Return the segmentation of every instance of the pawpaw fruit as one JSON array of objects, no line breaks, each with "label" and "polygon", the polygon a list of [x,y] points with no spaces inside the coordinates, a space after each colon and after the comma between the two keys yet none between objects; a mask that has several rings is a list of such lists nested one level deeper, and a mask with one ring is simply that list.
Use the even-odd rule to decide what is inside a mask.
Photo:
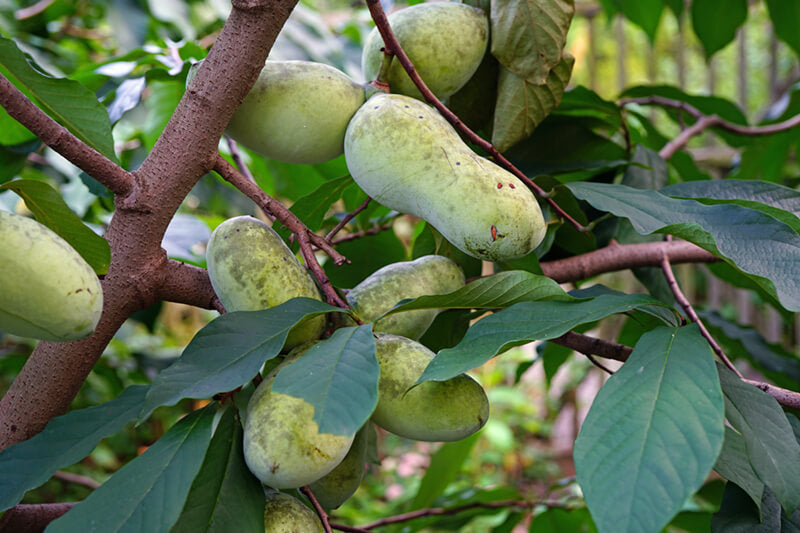
[{"label": "pawpaw fruit", "polygon": [[543,240],[546,231],[541,209],[531,191],[515,176],[488,160],[477,155],[465,144],[447,121],[433,108],[415,99],[400,95],[380,93],[371,97],[353,117],[348,126],[345,138],[345,155],[348,168],[354,180],[369,196],[389,208],[419,217],[430,223],[453,245],[470,256],[489,261],[506,261],[527,255]]},{"label": "pawpaw fruit", "polygon": [[[452,260],[443,256],[429,255],[411,261],[394,263],[380,268],[347,293],[347,301],[363,321],[372,321],[390,309],[401,300],[427,295],[446,294],[464,286],[465,282],[464,274],[460,267]],[[374,326],[374,331],[390,333],[417,340],[425,333],[441,309],[426,309],[397,313],[378,320]]]},{"label": "pawpaw fruit", "polygon": [[14,335],[52,341],[66,341],[79,339],[89,335],[94,331],[102,312],[103,296],[100,281],[92,268],[73,247],[53,231],[33,219],[0,210],[0,320],[0,331]]},{"label": "pawpaw fruit", "polygon": [[445,381],[428,381],[412,388],[435,354],[420,343],[400,336],[378,333],[376,337],[376,356],[380,366],[379,397],[377,406],[372,415],[372,421],[386,430],[406,438],[425,441],[453,441],[462,439],[478,431],[487,421],[489,414],[489,403],[483,388],[472,378],[463,374]]},{"label": "pawpaw fruit", "polygon": [[321,522],[314,511],[292,496],[271,489],[266,495],[266,501],[264,515],[264,533],[323,533],[323,528]]},{"label": "pawpaw fruit", "polygon": [[364,102],[365,96],[364,88],[333,67],[323,64],[306,61],[267,61],[253,87],[228,123],[226,133],[239,143],[267,157],[283,162],[309,164],[325,162],[342,154],[344,133],[351,117]]},{"label": "pawpaw fruit", "polygon": [[[462,4],[439,2],[418,4],[395,12],[388,16],[389,23],[402,48],[429,89],[440,99],[445,99],[463,87],[476,71],[484,55],[488,43],[489,31],[488,19],[483,10]],[[384,55],[382,51],[384,43],[376,27],[366,38],[362,58],[362,67],[366,78],[369,82],[378,75]],[[391,92],[422,99],[421,94],[398,60],[394,58],[389,70],[388,81]]]},{"label": "pawpaw fruit", "polygon": [[[227,311],[250,311],[271,308],[296,297],[306,297],[321,300],[319,292],[311,276],[276,232],[263,222],[248,216],[241,216],[226,220],[213,231],[207,245],[206,256],[208,273],[214,290]],[[305,342],[319,338],[325,328],[325,316],[318,316],[300,323],[290,330],[284,348],[289,349]]]},{"label": "pawpaw fruit", "polygon": [[319,503],[327,510],[335,509],[340,506],[355,493],[364,477],[368,439],[368,425],[364,425],[357,433],[351,446],[345,458],[331,472],[309,485]]}]

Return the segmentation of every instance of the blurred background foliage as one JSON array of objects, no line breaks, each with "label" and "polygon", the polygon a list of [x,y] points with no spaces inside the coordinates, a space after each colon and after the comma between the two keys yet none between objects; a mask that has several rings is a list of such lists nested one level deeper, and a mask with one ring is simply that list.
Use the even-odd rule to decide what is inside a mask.
[{"label": "blurred background foliage", "polygon": [[[378,436],[380,464],[373,464],[360,490],[334,515],[358,524],[418,508],[483,501],[552,499],[567,507],[538,507],[525,519],[550,531],[543,524],[574,524],[592,530],[575,483],[570,451],[582,418],[604,378],[589,362],[554,344],[519,347],[474,372],[488,392],[493,412],[489,422],[475,438],[445,446],[411,442],[380,431]],[[117,155],[126,168],[135,169],[150,151],[182,95],[189,66],[204,57],[220,31],[230,7],[226,0],[44,0],[37,2],[0,0],[0,30],[50,75],[75,79],[87,86],[109,110]],[[793,87],[798,75],[797,56],[773,35],[764,3],[751,2],[743,34],[708,59],[691,26],[689,10],[664,9],[653,35],[616,13],[615,1],[579,1],[566,48],[576,59],[570,87],[583,86],[612,101],[630,86],[660,84],[676,86],[691,94],[714,94],[736,103],[752,123],[774,119],[797,104]],[[121,328],[72,405],[77,409],[111,400],[130,384],[145,383],[177,357],[191,338],[215,313],[167,302],[138,313]],[[341,0],[302,0],[272,51],[273,59],[308,59],[333,65],[360,82],[360,45],[372,24],[361,2]],[[38,143],[32,135],[5,127],[11,118],[0,114],[0,183],[16,177],[47,181],[61,192],[70,209],[101,234],[114,209],[110,196],[101,185]],[[379,266],[431,252],[436,237],[421,223],[374,205],[358,216],[354,232],[390,226],[390,230],[344,244],[340,250],[347,256],[369,258],[328,274],[339,287],[351,287]],[[207,175],[192,191],[165,235],[164,245],[170,256],[204,267],[204,245],[212,229],[231,215],[258,214],[251,202],[214,175]],[[746,164],[751,178],[770,173],[790,184],[799,176],[796,162],[797,136],[762,142],[741,156],[706,134],[689,144],[702,172],[727,174]],[[100,483],[156,440],[182,415],[200,405],[186,400],[174,407],[159,409],[147,422],[103,440],[90,456],[67,471]],[[302,166],[276,162],[239,148],[258,185],[296,209],[309,209],[302,198],[348,174],[342,157],[322,165]],[[414,521],[394,530],[412,531],[424,527],[466,531],[511,531],[524,511],[508,507]],[[721,498],[720,483],[710,482],[669,528],[702,532]],[[6,390],[34,346],[31,341],[4,335],[0,339],[0,393]],[[642,119],[631,135],[657,143],[677,134],[679,126],[665,111],[639,108]],[[83,499],[90,489],[67,475],[68,480],[54,479],[25,497],[25,504]],[[365,198],[351,182],[317,229],[327,230]],[[711,291],[704,275],[684,269],[682,285],[705,297]],[[639,287],[631,276],[613,275],[601,279],[607,285],[629,291]],[[12,191],[0,193],[1,208],[24,213],[26,207]],[[715,306],[730,319],[741,317],[741,309],[730,299]],[[603,338],[625,335],[624,322],[604,324]],[[784,320],[772,342],[787,344],[793,324]],[[463,260],[469,276],[480,275],[482,265]],[[228,155],[232,147],[223,139],[219,149]],[[749,292],[750,304],[766,307]],[[406,4],[383,2],[388,10]]]}]

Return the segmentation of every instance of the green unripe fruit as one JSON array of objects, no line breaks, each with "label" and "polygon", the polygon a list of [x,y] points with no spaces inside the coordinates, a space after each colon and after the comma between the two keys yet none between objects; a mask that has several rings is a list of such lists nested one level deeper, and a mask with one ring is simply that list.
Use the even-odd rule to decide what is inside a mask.
[{"label": "green unripe fruit", "polygon": [[[312,278],[277,233],[261,221],[248,216],[240,216],[225,221],[216,228],[208,241],[206,255],[208,272],[214,290],[227,311],[250,311],[271,308],[296,297],[306,297],[321,300],[319,292]],[[325,326],[325,316],[318,316],[300,323],[289,332],[284,348],[288,349],[321,336]]]},{"label": "green unripe fruit", "polygon": [[269,158],[291,163],[313,164],[330,160],[342,154],[344,135],[348,122],[365,100],[364,89],[340,71],[327,65],[304,61],[267,61],[255,84],[229,122],[226,132],[237,142]]},{"label": "green unripe fruit", "polygon": [[[439,99],[445,99],[463,87],[477,69],[484,55],[488,41],[489,31],[488,18],[481,9],[457,3],[422,3],[392,13],[387,19],[400,44],[424,82]],[[374,80],[379,73],[384,54],[381,50],[384,43],[376,27],[365,40],[362,62],[364,74],[368,81]],[[422,99],[421,94],[398,60],[394,59],[389,69],[388,80],[391,92]]]},{"label": "green unripe fruit", "polygon": [[32,219],[0,210],[0,312],[0,331],[15,335],[53,341],[68,341],[86,337],[93,332],[101,316],[103,299],[101,284],[96,274],[78,252],[52,230]]},{"label": "green unripe fruit", "polygon": [[[446,294],[463,287],[465,283],[464,273],[454,261],[442,256],[432,255],[419,258],[413,261],[393,263],[376,271],[354,288],[347,295],[348,302],[363,321],[371,321],[390,309],[401,300],[427,295]],[[374,325],[374,331],[390,333],[417,340],[423,335],[441,309],[426,309],[397,313],[381,319]]]},{"label": "green unripe fruit", "polygon": [[368,440],[368,425],[364,425],[357,433],[354,440],[347,454],[340,464],[329,473],[309,486],[319,503],[327,510],[336,509],[352,496],[358,488],[365,474],[366,455]]},{"label": "green unripe fruit", "polygon": [[425,382],[409,390],[417,381],[435,354],[419,343],[403,337],[387,334],[376,334],[376,355],[380,366],[379,395],[378,404],[372,416],[373,422],[391,432],[406,438],[427,441],[453,441],[462,439],[474,433],[482,427],[488,419],[489,411],[488,399],[482,387],[472,378],[464,374],[442,382],[431,381]]},{"label": "green unripe fruit", "polygon": [[488,160],[478,156],[465,144],[446,120],[433,108],[409,97],[389,94],[376,94],[355,114],[348,127],[345,139],[345,155],[348,168],[354,180],[369,196],[389,208],[419,217],[430,223],[453,245],[470,256],[489,261],[506,261],[527,255],[543,240],[546,230],[540,207],[530,190],[515,176]]},{"label": "green unripe fruit", "polygon": [[[344,459],[354,439],[354,435],[344,436],[320,433],[317,423],[313,421],[314,407],[303,399],[271,391],[274,378],[280,368],[295,359],[288,359],[264,379],[253,394],[248,404],[245,420],[243,449],[246,463],[252,473],[266,485],[279,489],[297,488],[312,483],[329,473]],[[294,357],[302,356],[303,351]]]},{"label": "green unripe fruit", "polygon": [[315,512],[295,498],[289,495],[276,491],[269,491],[266,496],[266,502],[264,516],[264,533],[323,533],[323,527]]}]

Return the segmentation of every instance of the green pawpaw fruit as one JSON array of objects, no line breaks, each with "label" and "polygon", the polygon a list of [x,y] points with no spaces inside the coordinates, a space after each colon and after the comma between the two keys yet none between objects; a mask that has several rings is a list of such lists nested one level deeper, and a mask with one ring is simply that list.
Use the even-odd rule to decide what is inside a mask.
[{"label": "green pawpaw fruit", "polygon": [[267,492],[264,516],[264,533],[323,533],[323,528],[321,522],[314,511],[292,496],[273,490]]},{"label": "green pawpaw fruit", "polygon": [[[446,294],[464,286],[465,280],[464,273],[455,262],[443,256],[429,255],[412,261],[393,263],[376,271],[355,287],[347,295],[348,302],[363,321],[371,321],[390,309],[401,300],[427,295]],[[374,331],[390,333],[417,340],[423,335],[441,309],[426,309],[397,313],[380,319],[374,326]]]},{"label": "green pawpaw fruit", "polygon": [[[248,216],[241,216],[226,220],[213,231],[207,245],[206,254],[208,272],[214,290],[227,311],[250,311],[271,308],[296,297],[306,297],[320,300],[320,294],[312,278],[277,233],[261,221]],[[318,316],[300,323],[289,332],[284,348],[288,349],[321,336],[325,326],[325,316]]]},{"label": "green pawpaw fruit", "polygon": [[327,510],[336,509],[352,496],[358,488],[365,474],[365,469],[369,427],[365,425],[357,432],[354,440],[347,454],[340,464],[335,467],[332,471],[309,486],[320,504]]},{"label": "green pawpaw fruit", "polygon": [[353,443],[354,435],[346,436],[320,433],[317,423],[313,421],[314,407],[301,398],[271,391],[272,383],[279,370],[303,355],[312,344],[295,352],[264,378],[249,400],[245,418],[243,446],[246,463],[251,472],[267,486],[278,489],[298,488],[309,484],[323,477],[341,463]]},{"label": "green pawpaw fruit", "polygon": [[400,336],[380,333],[376,335],[376,355],[380,366],[379,399],[372,417],[373,422],[385,429],[402,437],[426,441],[453,441],[462,439],[474,433],[482,427],[488,419],[489,411],[488,399],[482,387],[474,379],[464,374],[442,382],[431,381],[425,382],[409,390],[417,381],[435,354],[420,343]]},{"label": "green pawpaw fruit", "polygon": [[225,131],[239,143],[267,157],[284,162],[308,164],[319,163],[332,159],[342,154],[344,133],[350,118],[365,101],[364,89],[343,73],[328,65],[305,61],[267,61],[253,87],[233,116]]},{"label": "green pawpaw fruit", "polygon": [[430,223],[453,245],[470,256],[489,261],[506,261],[527,255],[543,240],[546,230],[541,210],[531,191],[511,173],[472,152],[446,120],[433,108],[410,97],[383,93],[372,96],[350,121],[345,138],[345,155],[348,168],[354,180],[372,198],[389,208],[419,217]]},{"label": "green pawpaw fruit", "polygon": [[[441,2],[418,4],[392,13],[387,19],[400,44],[424,82],[439,99],[445,99],[463,87],[476,71],[484,55],[489,38],[489,25],[487,17],[483,10],[462,4]],[[384,43],[376,27],[366,39],[362,59],[362,67],[367,81],[374,80],[379,73],[384,54],[381,50]],[[422,99],[421,94],[398,60],[394,58],[389,70],[388,81],[391,92]]]},{"label": "green pawpaw fruit", "polygon": [[101,316],[103,299],[101,284],[95,272],[76,250],[52,230],[32,219],[0,210],[0,320],[0,331],[14,335],[52,341],[68,341],[86,337],[93,332]]}]

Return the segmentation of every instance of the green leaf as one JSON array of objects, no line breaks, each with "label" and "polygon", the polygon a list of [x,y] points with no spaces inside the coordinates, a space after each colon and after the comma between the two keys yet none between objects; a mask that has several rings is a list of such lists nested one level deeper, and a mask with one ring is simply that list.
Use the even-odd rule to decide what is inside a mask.
[{"label": "green leaf", "polygon": [[310,298],[296,298],[267,310],[230,312],[215,319],[198,332],[175,363],[162,371],[154,380],[140,413],[142,421],[156,408],[162,405],[172,405],[184,398],[208,398],[218,393],[233,390],[253,378],[265,362],[273,358],[280,352],[291,328],[302,320],[330,312],[344,312],[344,310]]},{"label": "green leaf", "polygon": [[432,456],[428,467],[411,504],[410,510],[421,509],[431,506],[438,497],[442,495],[447,487],[457,476],[475,444],[480,436],[480,432],[461,440],[443,444]]},{"label": "green leaf", "polygon": [[691,7],[691,16],[693,28],[704,49],[706,58],[710,58],[718,51],[724,48],[735,38],[737,29],[747,20],[748,8],[747,0],[703,0],[692,2]]},{"label": "green leaf", "polygon": [[[353,184],[352,178],[346,176],[325,182],[313,192],[301,198],[291,205],[290,210],[308,227],[313,231],[319,230],[324,222],[325,216],[332,204],[341,198],[343,191]],[[286,240],[291,233],[285,226],[275,227],[280,236]]]},{"label": "green leaf", "polygon": [[631,164],[626,170],[623,177],[622,184],[635,188],[642,189],[660,189],[669,183],[669,173],[666,162],[660,156],[657,152],[648,148],[641,144],[637,144],[631,159]]},{"label": "green leaf", "polygon": [[596,92],[582,86],[577,86],[564,92],[560,106],[554,113],[563,116],[584,117],[597,119],[606,124],[609,130],[613,132],[619,130],[622,120],[620,109],[616,103],[602,99]]},{"label": "green leaf", "polygon": [[479,366],[498,354],[512,347],[536,340],[548,340],[559,336],[581,324],[595,321],[607,316],[649,306],[665,307],[662,303],[646,295],[613,293],[601,295],[588,301],[567,302],[563,301],[539,301],[518,303],[480,320],[469,329],[460,343],[453,348],[440,351],[429,364],[417,383],[431,380],[440,381],[446,380]]},{"label": "green leaf", "polygon": [[575,196],[587,201],[595,208],[630,220],[637,232],[644,234],[657,233],[668,233],[690,241],[733,264],[748,274],[766,290],[775,293],[783,306],[792,311],[800,310],[800,236],[790,227],[758,211],[734,205],[704,205],[693,200],[677,200],[654,191],[632,189],[626,186],[596,183],[573,183],[567,185]]},{"label": "green leaf", "polygon": [[391,229],[375,234],[339,244],[336,250],[346,257],[353,259],[351,264],[345,264],[337,267],[331,260],[325,264],[325,271],[332,283],[337,287],[352,288],[378,269],[389,264],[406,260],[406,249]]},{"label": "green leaf", "polygon": [[766,0],[766,4],[768,8],[770,17],[776,34],[778,38],[790,46],[796,55],[800,56],[800,35],[797,31],[796,21],[800,19],[800,4],[794,0]]},{"label": "green leaf", "polygon": [[314,407],[314,421],[318,424],[320,432],[338,435],[354,435],[369,417],[377,404],[379,368],[375,354],[375,347],[371,323],[358,327],[338,328],[330,338],[314,345],[299,358],[279,371],[272,386],[273,391],[304,399]]},{"label": "green leaf", "polygon": [[583,507],[577,509],[555,508],[550,508],[535,516],[531,522],[529,530],[532,533],[560,533],[564,532],[579,533],[588,533],[596,531],[596,527],[587,508]]},{"label": "green leaf", "polygon": [[29,154],[40,148],[41,142],[37,139],[14,145],[4,145],[0,144],[0,185],[13,178],[23,169],[27,161]]},{"label": "green leaf", "polygon": [[41,68],[29,61],[12,40],[0,37],[0,72],[28,96],[34,98],[39,106],[51,117],[65,127],[78,138],[111,160],[116,162],[110,123],[106,110],[89,90],[78,82],[64,78],[55,78],[44,74]]},{"label": "green leaf", "polygon": [[100,405],[74,411],[52,419],[42,431],[28,440],[18,443],[0,452],[0,478],[4,479],[0,486],[0,510],[5,510],[20,502],[26,491],[39,486],[49,479],[56,470],[75,463],[88,455],[101,439],[116,432],[136,417],[148,387],[141,385],[134,385],[127,388],[115,399]]},{"label": "green leaf", "polygon": [[260,481],[251,474],[245,462],[242,448],[243,432],[233,408],[227,408],[221,416],[203,463],[191,486],[180,516],[169,533],[226,533],[232,531],[243,533],[264,533],[264,493]]},{"label": "green leaf", "polygon": [[729,422],[743,437],[750,462],[757,475],[775,495],[789,515],[800,505],[800,445],[795,438],[791,425],[777,401],[754,386],[743,382],[733,372],[719,365],[720,380],[725,397],[726,415]]},{"label": "green leaf", "polygon": [[216,404],[212,404],[190,414],[179,421],[141,455],[123,467],[84,500],[76,505],[65,515],[51,523],[47,529],[48,533],[72,533],[78,531],[89,533],[138,532],[167,532],[178,518],[194,478],[200,468],[211,438],[212,424],[216,410]]},{"label": "green leaf", "polygon": [[764,484],[753,469],[747,454],[745,441],[741,435],[733,429],[725,426],[725,438],[723,446],[714,468],[716,472],[726,479],[738,485],[749,495],[760,511],[764,488]]},{"label": "green leaf", "polygon": [[562,59],[562,50],[566,43],[566,37],[574,11],[574,0],[492,0],[491,5],[491,52],[505,68],[536,86],[543,84],[549,73]]},{"label": "green leaf", "polygon": [[37,221],[48,227],[70,244],[99,275],[106,274],[110,261],[110,246],[106,240],[87,227],[75,213],[71,211],[58,192],[45,182],[27,179],[18,179],[6,183],[0,186],[0,190],[12,190],[24,200],[26,205],[33,213]]},{"label": "green leaf", "polygon": [[790,226],[796,231],[800,232],[800,191],[774,183],[752,180],[725,179],[719,180],[696,181],[680,183],[663,188],[660,192],[669,196],[694,199],[708,205],[727,203],[758,210]]},{"label": "green leaf", "polygon": [[800,511],[795,512],[787,518],[774,495],[766,488],[759,509],[752,501],[746,492],[732,482],[726,484],[720,509],[714,516],[711,523],[711,533],[773,533],[777,532],[796,533],[800,528]]},{"label": "green leaf", "polygon": [[641,28],[647,35],[651,44],[655,43],[655,39],[661,17],[664,7],[664,0],[612,0],[615,5],[620,12],[633,23]]},{"label": "green leaf", "polygon": [[577,478],[589,508],[600,532],[659,531],[678,513],[686,500],[703,484],[722,447],[724,434],[724,404],[711,350],[695,324],[680,328],[659,328],[644,334],[637,343],[629,359],[605,384],[596,397],[575,442],[574,455]]},{"label": "green leaf", "polygon": [[522,77],[503,67],[500,68],[492,134],[492,143],[498,151],[503,152],[518,142],[530,136],[536,127],[560,104],[564,91],[569,81],[574,63],[574,57],[565,53],[560,62],[554,66],[543,82],[537,83]]}]

